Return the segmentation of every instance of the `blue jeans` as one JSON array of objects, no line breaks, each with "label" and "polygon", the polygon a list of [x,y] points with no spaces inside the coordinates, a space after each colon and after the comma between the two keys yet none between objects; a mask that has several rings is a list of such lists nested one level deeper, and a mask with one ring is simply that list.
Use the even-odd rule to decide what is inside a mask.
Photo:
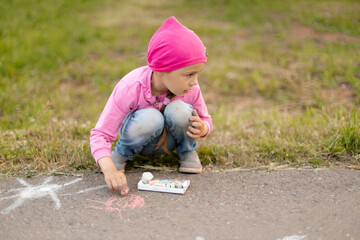
[{"label": "blue jeans", "polygon": [[181,156],[196,149],[197,144],[195,139],[189,137],[186,133],[190,124],[189,118],[192,116],[193,107],[190,105],[180,100],[177,100],[169,103],[166,107],[163,115],[159,110],[152,108],[147,108],[134,111],[127,115],[120,129],[120,138],[115,147],[115,152],[116,152],[130,160],[133,158],[134,154],[142,154],[146,155],[153,154],[162,154],[166,152],[161,147],[156,149],[156,145],[161,137],[162,132],[164,127],[166,127],[167,133],[167,148],[170,152],[174,150]]}]

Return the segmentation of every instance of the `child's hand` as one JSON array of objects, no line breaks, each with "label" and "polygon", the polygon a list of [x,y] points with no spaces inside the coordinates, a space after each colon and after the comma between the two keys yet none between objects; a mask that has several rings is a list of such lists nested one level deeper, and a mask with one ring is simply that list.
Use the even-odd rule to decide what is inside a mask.
[{"label": "child's hand", "polygon": [[105,180],[110,189],[113,190],[120,191],[121,193],[121,195],[123,195],[127,194],[129,190],[127,186],[127,180],[125,175],[122,171],[118,171],[116,168],[116,170],[104,173],[105,177]]},{"label": "child's hand", "polygon": [[114,164],[113,163],[112,159],[108,157],[103,157],[105,158],[101,158],[98,162],[104,175],[105,181],[111,190],[114,190],[121,191],[121,195],[126,195],[129,191],[129,190],[127,186],[127,180],[125,175],[122,171],[118,171]]},{"label": "child's hand", "polygon": [[208,130],[208,125],[201,120],[197,113],[195,109],[193,111],[193,116],[189,119],[191,123],[189,127],[189,131],[187,131],[187,135],[192,138],[199,138],[207,134],[209,129]]}]

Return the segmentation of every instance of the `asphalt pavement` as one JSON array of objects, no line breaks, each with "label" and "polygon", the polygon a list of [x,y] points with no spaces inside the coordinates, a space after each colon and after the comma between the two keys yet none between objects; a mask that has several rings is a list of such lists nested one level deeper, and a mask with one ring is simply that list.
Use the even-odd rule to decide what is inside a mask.
[{"label": "asphalt pavement", "polygon": [[223,239],[279,240],[322,239],[326,240],[351,239],[355,240],[360,239],[360,171],[348,169],[316,170],[300,170],[241,172],[236,171],[230,172],[191,174],[152,172],[156,179],[187,179],[192,182],[184,195],[143,191],[137,190],[137,184],[142,175],[141,171],[127,173],[130,192],[125,197],[107,188],[101,174],[91,174],[80,177],[68,176],[45,176],[29,178],[0,178],[0,239],[88,239],[190,239],[194,240]]}]

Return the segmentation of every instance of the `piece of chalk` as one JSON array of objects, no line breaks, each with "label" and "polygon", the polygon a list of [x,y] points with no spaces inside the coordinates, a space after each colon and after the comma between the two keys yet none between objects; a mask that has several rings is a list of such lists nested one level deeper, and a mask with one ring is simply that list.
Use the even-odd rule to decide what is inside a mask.
[{"label": "piece of chalk", "polygon": [[163,187],[164,187],[165,189],[166,185],[162,183],[158,183],[154,184],[154,186]]},{"label": "piece of chalk", "polygon": [[152,185],[156,183],[159,183],[159,180],[151,180],[151,182],[150,180],[148,184]]},{"label": "piece of chalk", "polygon": [[152,180],[154,176],[149,172],[145,172],[142,174],[142,178],[141,181],[145,184],[146,184],[151,180]]}]

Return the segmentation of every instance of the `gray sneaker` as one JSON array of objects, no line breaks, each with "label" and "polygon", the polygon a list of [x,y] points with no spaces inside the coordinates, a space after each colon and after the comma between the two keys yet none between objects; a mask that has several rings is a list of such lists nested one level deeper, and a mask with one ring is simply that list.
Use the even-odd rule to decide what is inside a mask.
[{"label": "gray sneaker", "polygon": [[180,172],[191,173],[201,173],[202,171],[202,166],[197,153],[195,152],[197,151],[194,151],[190,152],[181,156],[180,157],[180,166],[179,170]]},{"label": "gray sneaker", "polygon": [[124,171],[125,166],[126,164],[127,158],[124,157],[118,153],[114,151],[112,151],[111,154],[112,159],[114,164],[119,171]]}]

